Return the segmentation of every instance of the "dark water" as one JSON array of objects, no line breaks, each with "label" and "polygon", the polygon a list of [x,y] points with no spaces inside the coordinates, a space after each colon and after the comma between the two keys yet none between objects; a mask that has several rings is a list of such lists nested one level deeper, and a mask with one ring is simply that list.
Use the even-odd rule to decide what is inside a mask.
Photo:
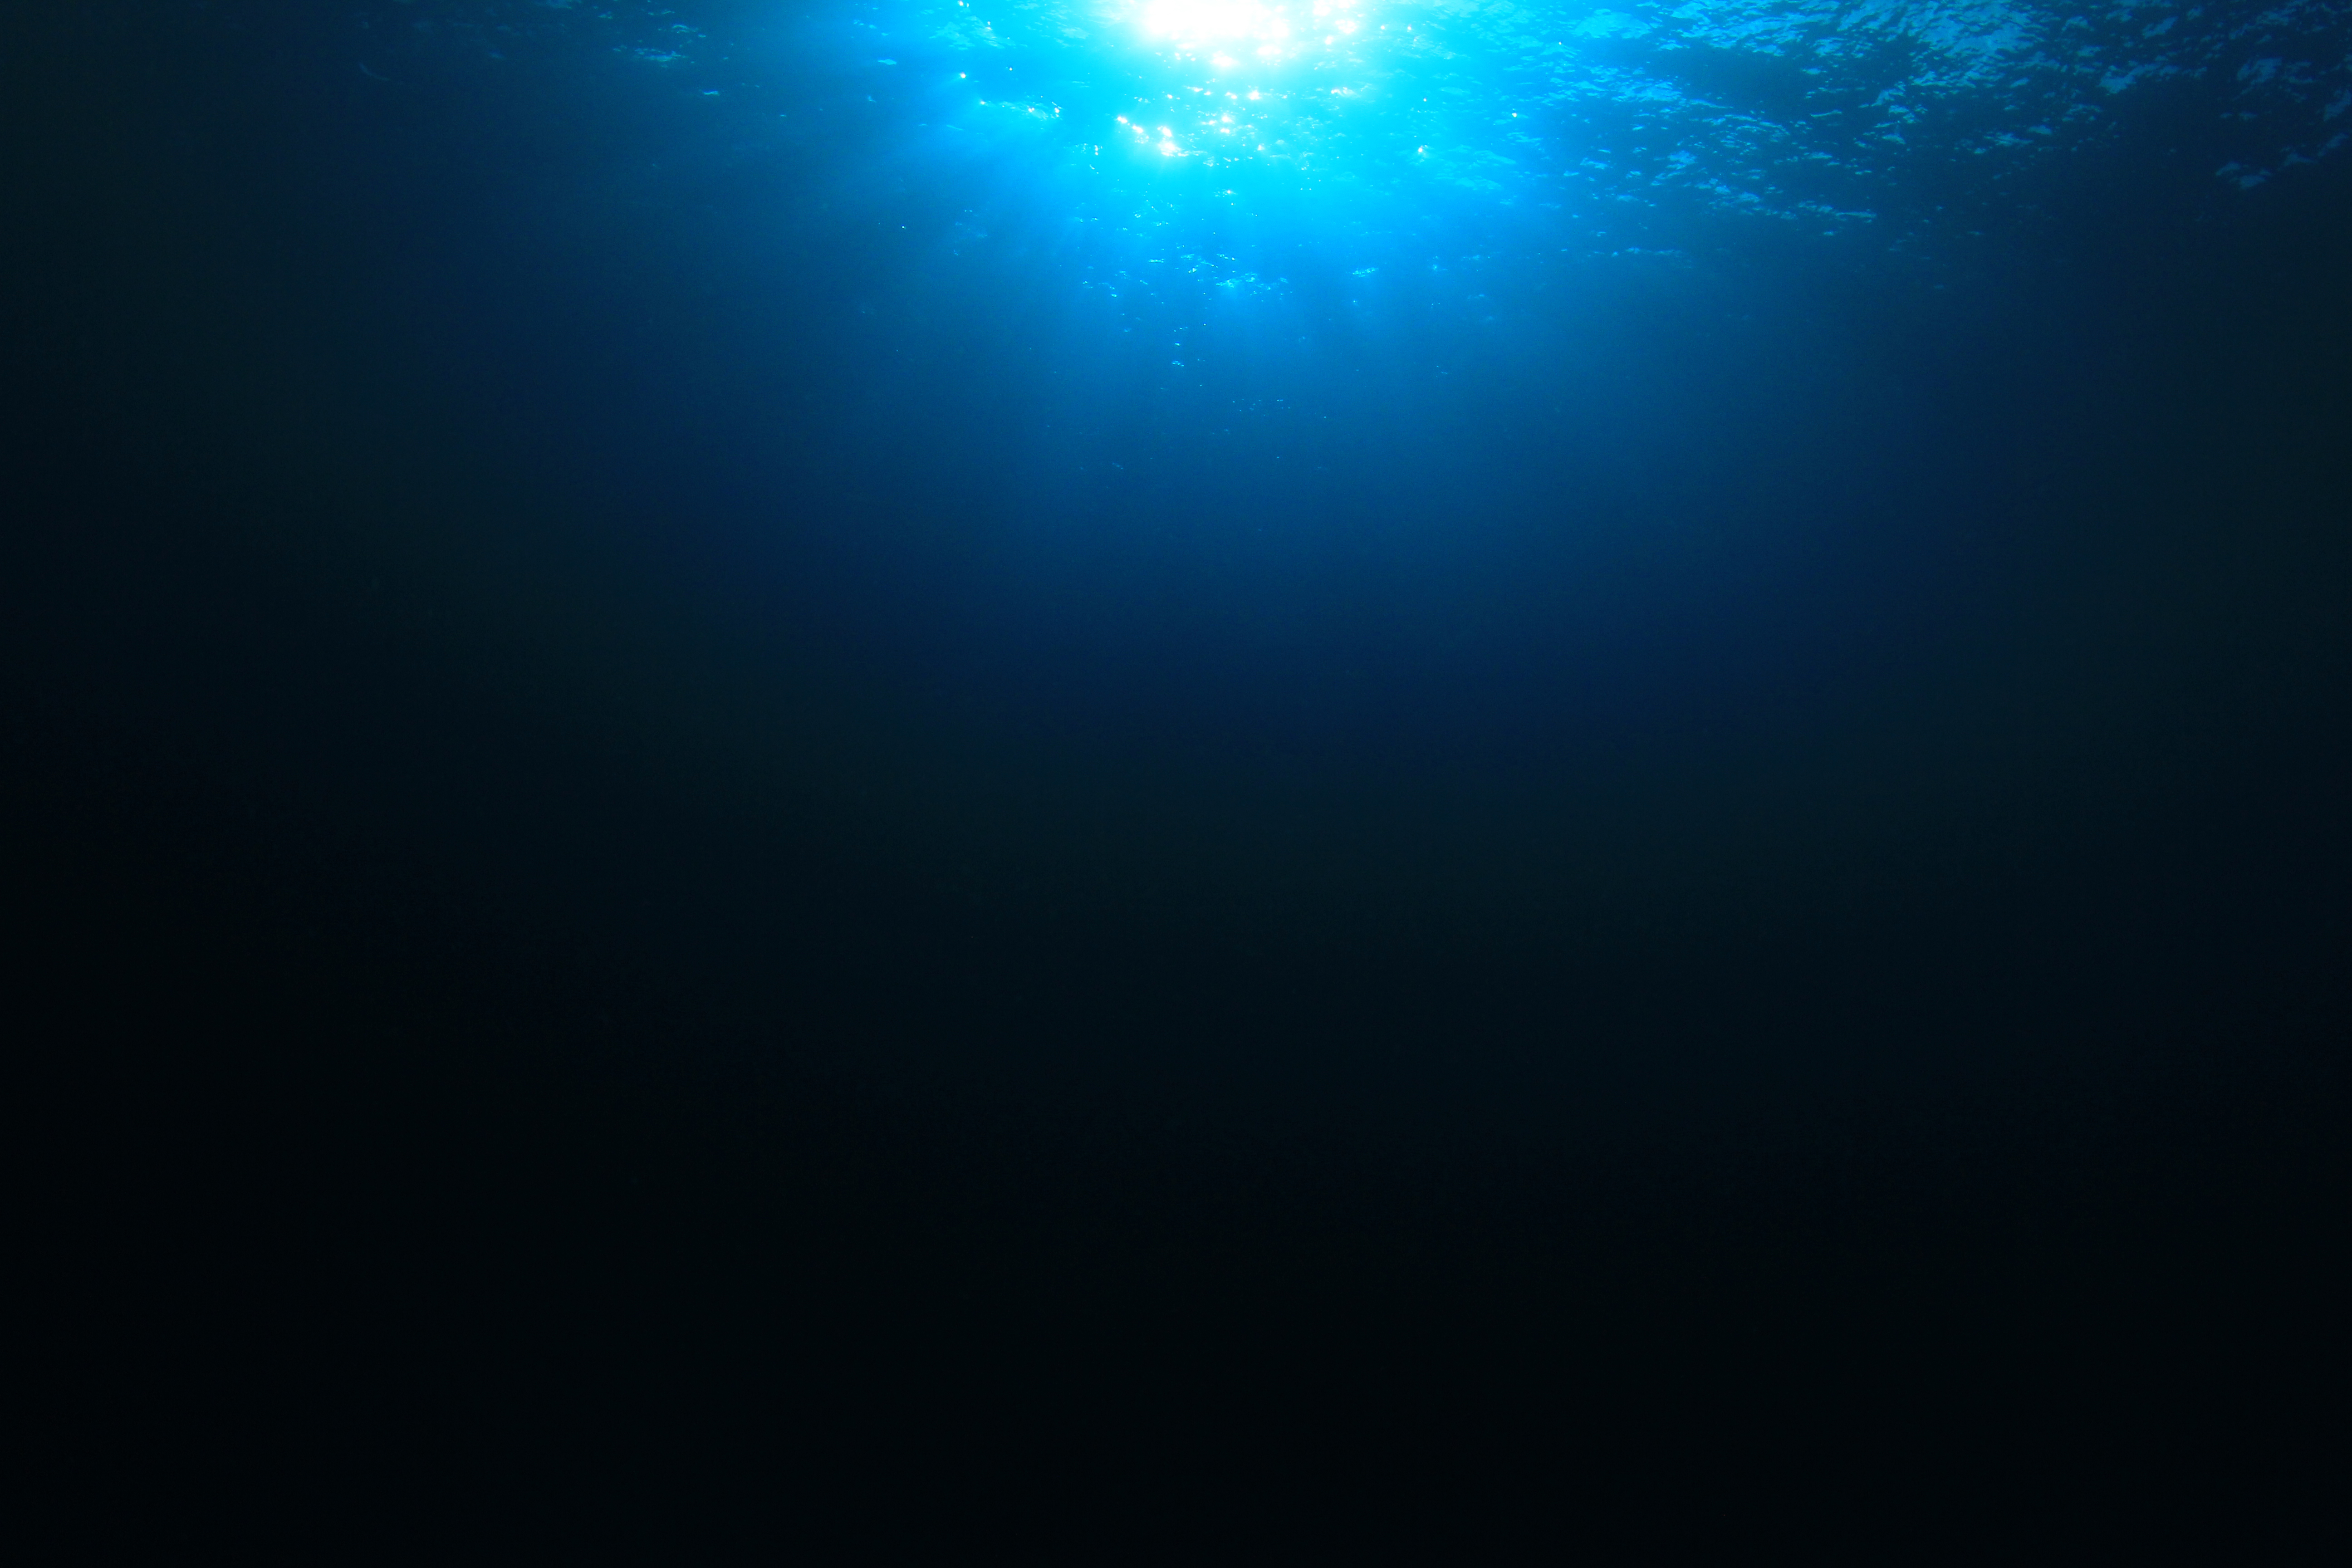
[{"label": "dark water", "polygon": [[3,10],[5,707],[20,1079],[44,1228],[77,1352],[57,1452],[124,1489],[99,1532],[320,1543],[445,1528],[699,1557],[758,1531],[825,1561],[952,1550],[1156,1562],[1333,1556],[1359,1536],[1471,1563],[1550,1560],[1630,1511],[1652,1549],[1722,1528],[1765,1550],[1920,1529],[2297,1532],[2329,1467],[2305,1432],[2338,1387],[2352,581],[2352,16],[2343,5],[1738,4],[965,5],[221,0]]}]

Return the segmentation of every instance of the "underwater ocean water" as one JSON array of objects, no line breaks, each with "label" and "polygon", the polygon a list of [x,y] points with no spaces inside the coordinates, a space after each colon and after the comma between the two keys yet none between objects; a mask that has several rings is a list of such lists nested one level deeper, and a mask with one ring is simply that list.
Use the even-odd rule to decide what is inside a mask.
[{"label": "underwater ocean water", "polygon": [[1794,1542],[1874,1518],[2067,1509],[2088,1540],[2257,1491],[2278,1532],[2320,1484],[2294,1432],[2333,1380],[2352,771],[2352,6],[2129,0],[99,0],[5,9],[5,654],[22,1015],[67,1074],[53,1211],[94,1262],[61,1287],[112,1339],[79,1411],[93,1463],[161,1465],[178,1443],[244,1456],[171,1529],[326,1531],[446,1503],[522,1531],[675,1549],[745,1500],[853,1556],[920,1531],[1120,1557],[1261,1556],[1416,1528],[1461,1561],[1525,1561],[1598,1529],[1560,1488],[1658,1498],[1648,1527]]}]

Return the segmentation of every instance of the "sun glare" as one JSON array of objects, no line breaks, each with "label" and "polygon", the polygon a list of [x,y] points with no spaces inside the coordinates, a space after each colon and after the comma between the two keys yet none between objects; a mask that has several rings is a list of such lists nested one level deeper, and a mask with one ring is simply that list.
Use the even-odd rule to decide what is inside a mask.
[{"label": "sun glare", "polygon": [[[1143,0],[1134,13],[1145,35],[1154,41],[1191,49],[1231,45],[1263,60],[1276,60],[1307,47],[1336,41],[1330,35],[1353,34],[1357,29],[1357,0]],[[1222,68],[1236,63],[1230,55],[1219,54],[1214,62]]]},{"label": "sun glare", "polygon": [[1291,28],[1283,5],[1264,4],[1261,0],[1151,0],[1143,10],[1143,26],[1154,37],[1185,42],[1220,42],[1243,39],[1274,41],[1289,37]]}]

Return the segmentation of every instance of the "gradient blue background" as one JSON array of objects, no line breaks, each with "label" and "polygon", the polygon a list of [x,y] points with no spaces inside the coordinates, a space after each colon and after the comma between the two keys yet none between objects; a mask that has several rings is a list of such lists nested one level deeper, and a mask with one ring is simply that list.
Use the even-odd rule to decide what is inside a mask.
[{"label": "gradient blue background", "polygon": [[6,10],[5,668],[17,996],[38,1128],[69,1133],[40,1177],[67,1318],[102,1337],[61,1453],[192,1478],[217,1447],[243,1479],[123,1509],[119,1528],[331,1542],[355,1519],[479,1510],[526,1542],[585,1537],[673,1552],[763,1508],[784,1539],[891,1555],[909,1533],[1150,1560],[1424,1531],[1456,1561],[1554,1555],[1619,1509],[1699,1531],[1707,1496],[1760,1541],[1813,1542],[1958,1506],[2186,1530],[2246,1485],[2286,1533],[2320,1467],[2286,1436],[2335,1386],[2347,871],[2347,37],[2342,6],[1363,6],[1372,40],[1257,68],[1265,154],[1125,146],[1117,117],[1235,76],[1080,7],[118,4]]}]

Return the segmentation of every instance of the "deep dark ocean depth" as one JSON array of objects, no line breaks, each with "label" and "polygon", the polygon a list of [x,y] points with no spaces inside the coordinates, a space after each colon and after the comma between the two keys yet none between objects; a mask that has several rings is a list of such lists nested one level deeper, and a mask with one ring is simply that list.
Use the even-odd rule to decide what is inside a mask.
[{"label": "deep dark ocean depth", "polygon": [[2340,1488],[2352,890],[2352,8],[2006,0],[89,0],[0,6],[0,685],[17,1295],[37,1307],[17,1359],[55,1556],[535,1552],[655,1560],[1543,1563],[1825,1553],[2103,1555],[2151,1534],[2261,1563],[2320,1552]]}]

